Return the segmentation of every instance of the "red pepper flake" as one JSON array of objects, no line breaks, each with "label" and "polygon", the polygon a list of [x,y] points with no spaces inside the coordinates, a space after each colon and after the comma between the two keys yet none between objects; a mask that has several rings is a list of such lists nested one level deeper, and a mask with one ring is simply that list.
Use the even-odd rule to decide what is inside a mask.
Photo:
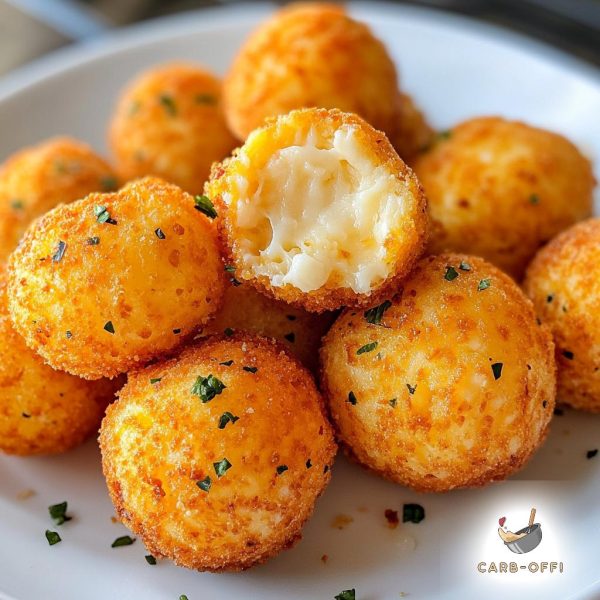
[{"label": "red pepper flake", "polygon": [[388,528],[394,529],[399,525],[399,519],[398,512],[391,509],[386,509],[384,514],[386,519],[388,523]]}]

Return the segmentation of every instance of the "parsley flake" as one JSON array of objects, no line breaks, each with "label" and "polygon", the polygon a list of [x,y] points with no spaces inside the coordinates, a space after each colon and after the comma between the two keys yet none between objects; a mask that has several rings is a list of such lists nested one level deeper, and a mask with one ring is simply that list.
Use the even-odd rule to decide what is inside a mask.
[{"label": "parsley flake", "polygon": [[403,522],[420,523],[425,517],[425,509],[419,504],[409,503],[403,505]]},{"label": "parsley flake", "polygon": [[130,537],[129,535],[125,535],[117,538],[114,541],[111,545],[112,548],[116,548],[119,547],[132,545],[135,541],[135,538]]},{"label": "parsley flake", "polygon": [[478,287],[478,291],[482,291],[488,289],[491,285],[491,279],[487,278],[488,279],[483,279],[479,281]]},{"label": "parsley flake", "polygon": [[195,97],[195,102],[198,104],[209,105],[213,105],[217,103],[217,99],[214,95],[205,93],[200,93],[202,94],[197,94]]},{"label": "parsley flake", "polygon": [[291,332],[289,333],[284,335],[284,338],[291,343],[294,343],[295,341],[295,333]]},{"label": "parsley flake", "polygon": [[92,236],[94,237],[91,237],[86,240],[86,244],[91,246],[98,245],[100,242],[100,238],[96,236]]},{"label": "parsley flake", "polygon": [[196,482],[196,485],[202,490],[208,493],[210,489],[212,484],[210,476],[207,475],[203,480]]},{"label": "parsley flake", "polygon": [[351,589],[342,591],[334,597],[334,600],[356,600],[356,593],[354,588]]},{"label": "parsley flake", "polygon": [[151,565],[156,565],[157,563],[157,561],[155,557],[151,555],[145,555],[145,559],[148,564]]},{"label": "parsley flake", "polygon": [[392,398],[388,403],[392,408],[396,408],[397,404],[397,398]]},{"label": "parsley flake", "polygon": [[161,381],[163,379],[160,377],[158,378],[151,378],[150,381],[151,384],[155,384]]},{"label": "parsley flake", "polygon": [[457,278],[459,274],[453,266],[447,266],[446,269],[444,276],[444,279],[448,281],[452,281]]},{"label": "parsley flake", "polygon": [[52,546],[62,541],[62,540],[60,536],[57,532],[46,530],[45,532],[45,536],[50,546]]},{"label": "parsley flake", "polygon": [[285,316],[287,317],[286,318],[290,321],[294,321],[296,320],[296,316],[295,315],[291,315],[289,314]]},{"label": "parsley flake", "polygon": [[173,334],[178,335],[181,333],[181,328],[177,328],[172,330]]},{"label": "parsley flake", "polygon": [[307,469],[309,469],[313,466],[310,457],[306,462],[305,464]]},{"label": "parsley flake", "polygon": [[210,373],[207,377],[198,376],[195,382],[191,389],[191,393],[200,397],[203,403],[209,402],[217,395],[221,394],[226,387],[224,383]]},{"label": "parsley flake", "polygon": [[255,367],[247,366],[243,366],[243,370],[253,374],[257,372],[259,368]]},{"label": "parsley flake", "polygon": [[233,425],[238,419],[239,421],[239,417],[234,415],[231,412],[227,411],[220,416],[219,421],[218,428],[220,429],[224,429],[228,423],[232,423]]},{"label": "parsley flake", "polygon": [[215,208],[211,200],[207,196],[203,195],[197,195],[194,197],[195,203],[195,208],[210,218],[213,219],[217,217],[217,213]]},{"label": "parsley flake", "polygon": [[51,518],[55,521],[56,525],[61,525],[66,522],[71,520],[71,517],[66,514],[68,504],[65,500],[64,502],[49,506],[48,509]]},{"label": "parsley flake", "polygon": [[100,185],[103,192],[107,192],[114,191],[118,188],[118,183],[117,179],[113,176],[105,176],[100,179]]},{"label": "parsley flake", "polygon": [[172,96],[165,94],[161,94],[159,97],[159,101],[167,113],[171,116],[176,116],[177,110],[176,104]]},{"label": "parsley flake", "polygon": [[113,219],[111,218],[110,214],[105,206],[99,205],[95,205],[93,210],[95,215],[97,218],[97,222],[102,223],[106,223],[115,225],[118,223]]},{"label": "parsley flake", "polygon": [[492,371],[494,376],[494,379],[497,380],[501,377],[503,367],[503,363],[493,363],[491,366]]},{"label": "parsley flake", "polygon": [[14,210],[22,210],[24,207],[24,202],[20,199],[12,199],[11,202],[11,208]]},{"label": "parsley flake", "polygon": [[554,299],[554,295],[548,295],[546,299],[547,303],[552,303]]},{"label": "parsley flake", "polygon": [[67,330],[65,334],[65,335],[67,339],[71,339],[72,337],[72,332],[69,330]]},{"label": "parsley flake", "polygon": [[213,463],[213,464],[217,477],[220,478],[233,466],[226,458],[221,459],[223,460]]},{"label": "parsley flake", "polygon": [[65,241],[59,241],[56,252],[55,253],[52,257],[53,262],[60,262],[62,259],[65,253],[67,245]]},{"label": "parsley flake", "polygon": [[231,265],[225,265],[224,268],[225,271],[230,273],[234,273],[235,271],[235,266]]},{"label": "parsley flake", "polygon": [[368,323],[376,325],[380,325],[385,312],[392,306],[392,302],[390,300],[386,300],[381,304],[365,311],[364,316]]},{"label": "parsley flake", "polygon": [[586,454],[586,458],[589,459],[591,459],[595,457],[598,453],[598,449],[594,449],[592,450],[588,450]]},{"label": "parsley flake", "polygon": [[410,395],[414,395],[415,392],[417,388],[417,385],[412,386],[408,383],[407,382],[406,386]]},{"label": "parsley flake", "polygon": [[539,204],[540,200],[538,195],[536,194],[531,194],[529,198],[529,200],[530,204],[535,205]]},{"label": "parsley flake", "polygon": [[115,331],[112,321],[107,321],[103,328],[104,328],[104,330],[112,334],[116,333],[115,332]]},{"label": "parsley flake", "polygon": [[355,405],[357,404],[357,399],[353,391],[350,391],[348,395],[348,400],[347,400],[350,404]]},{"label": "parsley flake", "polygon": [[289,469],[287,465],[279,465],[278,467],[277,465],[276,471],[277,475],[281,475],[282,474]]},{"label": "parsley flake", "polygon": [[234,330],[232,328],[228,327],[224,329],[224,334],[226,337],[230,337],[234,334]]},{"label": "parsley flake", "polygon": [[218,364],[225,366],[229,366],[233,365],[234,361],[233,360],[229,360],[227,361],[221,362]]},{"label": "parsley flake", "polygon": [[356,354],[359,355],[373,351],[378,346],[378,342],[376,341],[364,345],[357,350]]},{"label": "parsley flake", "polygon": [[158,238],[162,240],[166,239],[166,235],[164,233],[161,228],[157,228],[156,230],[155,228],[155,234]]},{"label": "parsley flake", "polygon": [[563,356],[568,360],[573,360],[574,358],[574,353],[571,351],[567,350],[563,350],[562,353]]},{"label": "parsley flake", "polygon": [[459,269],[463,271],[471,271],[471,264],[465,261],[461,261],[461,262],[459,265]]}]

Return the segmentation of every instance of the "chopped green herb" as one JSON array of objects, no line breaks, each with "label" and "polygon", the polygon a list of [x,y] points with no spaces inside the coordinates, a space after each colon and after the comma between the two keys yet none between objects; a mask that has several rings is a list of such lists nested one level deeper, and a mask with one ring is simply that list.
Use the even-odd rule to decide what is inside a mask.
[{"label": "chopped green herb", "polygon": [[356,600],[356,595],[354,587],[353,589],[345,590],[341,592],[334,597],[334,600]]},{"label": "chopped green herb", "polygon": [[587,459],[591,459],[595,457],[598,453],[598,449],[594,449],[592,450],[588,450],[586,454]]},{"label": "chopped green herb", "polygon": [[353,391],[350,391],[348,395],[348,402],[353,405],[356,405],[357,403],[357,399]]},{"label": "chopped green herb", "polygon": [[155,557],[151,555],[145,555],[145,559],[148,564],[151,565],[156,565],[157,563],[157,561]]},{"label": "chopped green herb", "polygon": [[173,97],[167,94],[161,94],[159,97],[160,104],[164,107],[165,111],[171,116],[176,116],[177,112],[177,108]]},{"label": "chopped green herb", "polygon": [[551,303],[553,301],[554,297],[554,295],[548,295],[546,299],[547,303]]},{"label": "chopped green herb", "polygon": [[242,283],[234,277],[233,277],[229,279],[230,283],[236,287],[237,287],[243,284]]},{"label": "chopped green herb", "polygon": [[214,95],[205,93],[201,93],[203,94],[197,94],[195,97],[195,101],[197,104],[212,105],[216,104],[217,103],[217,99]]},{"label": "chopped green herb", "polygon": [[329,465],[325,465],[323,471],[324,475],[325,474],[330,470],[330,466]]},{"label": "chopped green herb", "polygon": [[437,139],[440,140],[445,140],[449,139],[452,135],[452,130],[443,130],[437,133]]},{"label": "chopped green herb", "polygon": [[386,300],[381,304],[365,311],[364,316],[367,322],[371,324],[378,325],[380,324],[385,312],[392,306],[391,300]]},{"label": "chopped green herb", "polygon": [[52,257],[53,262],[60,262],[62,259],[65,253],[67,245],[64,241],[59,241],[56,252],[55,253]]},{"label": "chopped green herb", "polygon": [[22,413],[22,417],[27,419],[31,418],[31,415],[27,413],[23,412]]},{"label": "chopped green herb", "polygon": [[194,199],[195,201],[195,208],[207,216],[213,219],[217,217],[217,213],[215,208],[211,200],[207,196],[203,195],[196,195]]},{"label": "chopped green herb", "polygon": [[100,183],[102,191],[106,192],[115,191],[118,187],[118,182],[116,178],[112,176],[105,176],[100,179]]},{"label": "chopped green herb", "polygon": [[102,223],[106,223],[115,225],[118,223],[113,219],[111,218],[110,214],[105,206],[99,205],[95,205],[93,210],[95,215],[97,218],[97,222]]},{"label": "chopped green herb", "polygon": [[207,377],[198,376],[195,382],[191,389],[191,393],[200,397],[203,403],[209,402],[217,395],[221,394],[226,387],[224,383],[210,373]]},{"label": "chopped green herb", "polygon": [[393,398],[388,402],[391,407],[394,408],[397,406],[397,398]]},{"label": "chopped green herb", "polygon": [[162,240],[166,239],[166,235],[164,233],[161,228],[157,228],[155,231],[156,236],[160,239]]},{"label": "chopped green herb", "polygon": [[403,505],[403,522],[420,523],[425,517],[425,509],[419,504],[409,503]]},{"label": "chopped green herb", "polygon": [[115,332],[114,325],[113,327],[112,321],[107,321],[103,328],[104,328],[104,330],[112,334],[116,333]]},{"label": "chopped green herb", "polygon": [[218,427],[219,429],[223,429],[225,428],[227,424],[231,422],[233,425],[238,419],[239,421],[239,417],[234,415],[231,412],[227,411],[220,416],[219,421]]},{"label": "chopped green herb", "polygon": [[310,457],[306,462],[306,467],[307,469],[312,468],[312,465],[313,467]]},{"label": "chopped green herb", "polygon": [[161,381],[163,379],[160,377],[158,378],[151,378],[150,381],[151,384],[155,384]]},{"label": "chopped green herb", "polygon": [[243,370],[254,374],[255,373],[259,370],[258,369],[257,367],[245,366],[244,365]]},{"label": "chopped green herb", "polygon": [[231,366],[234,362],[233,360],[229,360],[227,361],[221,362],[218,364],[225,366]]},{"label": "chopped green herb", "polygon": [[230,337],[234,334],[234,330],[232,328],[228,327],[224,329],[224,334],[226,337]]},{"label": "chopped green herb", "polygon": [[574,358],[574,354],[573,352],[568,350],[564,350],[563,352],[562,350],[562,355],[567,359],[569,360],[573,360]]},{"label": "chopped green herb", "polygon": [[540,200],[538,195],[536,194],[531,194],[529,198],[529,200],[530,204],[535,205],[539,204]]},{"label": "chopped green herb", "polygon": [[203,480],[197,482],[196,485],[202,490],[208,493],[210,489],[212,484],[210,476],[207,475]]},{"label": "chopped green herb", "polygon": [[364,345],[357,350],[356,354],[359,355],[373,351],[378,346],[378,342],[376,341]]},{"label": "chopped green herb", "polygon": [[563,305],[562,307],[562,311],[563,313],[567,313],[568,312],[567,309],[566,305]]},{"label": "chopped green herb", "polygon": [[460,261],[462,262],[459,265],[459,269],[463,271],[469,271],[471,270],[471,266],[468,262],[464,261]]},{"label": "chopped green herb", "polygon": [[501,377],[503,367],[503,363],[493,363],[491,366],[492,371],[494,376],[494,379],[497,380]]},{"label": "chopped green herb", "polygon": [[72,338],[72,332],[69,330],[67,330],[65,336],[66,334],[66,338],[68,339]]},{"label": "chopped green herb", "polygon": [[282,474],[289,469],[287,465],[278,465],[276,469],[277,475],[281,475]]},{"label": "chopped green herb", "polygon": [[233,273],[235,272],[235,266],[231,265],[225,265],[224,269],[226,272]]},{"label": "chopped green herb", "polygon": [[459,276],[459,274],[453,266],[447,266],[446,269],[444,276],[444,280],[451,281],[455,279]]},{"label": "chopped green herb", "polygon": [[213,463],[213,464],[217,477],[222,477],[233,465],[225,458],[221,459],[223,460]]},{"label": "chopped green herb", "polygon": [[177,328],[172,330],[173,334],[178,335],[181,333],[181,328]]},{"label": "chopped green herb", "polygon": [[478,287],[478,291],[482,291],[488,289],[491,285],[491,279],[487,278],[488,279],[483,279],[479,281]]},{"label": "chopped green herb", "polygon": [[179,600],[188,600],[188,597],[185,595],[180,595]]},{"label": "chopped green herb", "polygon": [[135,538],[130,537],[129,535],[125,535],[117,538],[114,541],[111,545],[112,549],[113,548],[132,545],[135,541]]},{"label": "chopped green herb", "polygon": [[60,536],[57,532],[46,530],[45,533],[46,538],[50,546],[52,546],[62,541],[62,540]]},{"label": "chopped green herb", "polygon": [[140,107],[140,103],[139,101],[135,101],[130,105],[129,112],[129,116],[132,116],[137,113]]},{"label": "chopped green herb", "polygon": [[56,525],[61,525],[66,522],[71,520],[71,517],[66,514],[68,504],[65,500],[64,502],[57,504],[49,506],[48,509],[51,518],[55,521]]},{"label": "chopped green herb", "polygon": [[408,383],[407,382],[406,386],[410,395],[414,395],[415,392],[417,388],[417,385],[412,386]]},{"label": "chopped green herb", "polygon": [[12,199],[11,202],[11,208],[14,210],[22,210],[24,207],[24,202],[20,199]]},{"label": "chopped green herb", "polygon": [[290,314],[286,315],[286,318],[290,321],[294,321],[296,320],[296,316],[294,315],[288,315]]},{"label": "chopped green herb", "polygon": [[100,242],[100,238],[96,236],[92,236],[94,237],[91,237],[86,240],[86,244],[89,245],[93,246],[94,245],[98,245]]},{"label": "chopped green herb", "polygon": [[291,332],[289,333],[284,335],[284,338],[291,343],[294,343],[295,341],[295,333]]}]

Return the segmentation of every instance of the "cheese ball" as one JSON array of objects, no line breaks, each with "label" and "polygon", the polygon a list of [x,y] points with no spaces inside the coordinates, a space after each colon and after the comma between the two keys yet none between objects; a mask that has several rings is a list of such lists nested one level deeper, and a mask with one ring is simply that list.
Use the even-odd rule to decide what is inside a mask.
[{"label": "cheese ball", "polygon": [[440,135],[437,143],[418,157],[413,166],[427,194],[432,221],[432,233],[430,249],[434,253],[447,250],[472,253],[484,257],[518,279],[522,278],[526,266],[540,247],[565,228],[591,215],[593,201],[592,194],[595,183],[590,163],[571,142],[559,135],[518,122],[491,117],[469,120]]},{"label": "cheese ball", "polygon": [[558,400],[579,409],[599,413],[600,409],[600,219],[591,219],[576,225],[559,235],[537,254],[528,269],[524,284],[525,291],[533,301],[539,317],[552,331],[556,347],[556,357],[558,368]]},{"label": "cheese ball", "polygon": [[340,439],[351,456],[380,475],[419,491],[445,491],[461,487],[474,487],[505,478],[523,466],[546,437],[555,402],[555,367],[553,343],[548,328],[537,323],[532,304],[510,277],[480,258],[465,255],[448,254],[423,258],[393,297],[365,311],[346,310],[333,325],[321,348],[322,388]]},{"label": "cheese ball", "polygon": [[121,95],[110,125],[109,140],[119,173],[126,180],[148,175],[155,175],[178,185],[188,192],[194,194],[200,193],[210,171],[211,164],[226,157],[236,145],[236,140],[227,128],[222,108],[221,93],[221,83],[214,75],[200,67],[184,63],[175,63],[149,69],[131,82]]},{"label": "cheese ball", "polygon": [[389,139],[402,159],[409,164],[412,164],[418,155],[429,147],[433,142],[436,136],[435,132],[426,120],[425,116],[417,106],[412,98],[406,94],[400,94],[398,103],[398,115],[395,124],[395,128],[388,132]]},{"label": "cheese ball", "polygon": [[318,368],[318,355],[321,339],[335,318],[332,313],[314,314],[273,299],[261,294],[248,284],[241,284],[232,272],[228,272],[231,282],[225,289],[222,306],[215,316],[202,330],[202,335],[209,334],[222,333],[231,329],[249,332],[277,340],[314,373]]},{"label": "cheese ball", "polygon": [[312,512],[316,500],[328,483],[336,448],[321,398],[309,373],[274,341],[238,334],[228,338],[214,337],[197,346],[186,349],[179,357],[129,375],[129,380],[102,423],[100,442],[104,472],[112,501],[123,523],[142,539],[147,549],[157,558],[169,558],[178,565],[203,571],[238,571],[260,563],[293,545],[301,536],[301,528]]},{"label": "cheese ball", "polygon": [[379,130],[388,131],[394,127],[397,111],[398,88],[396,69],[384,45],[375,37],[367,26],[349,17],[341,5],[322,3],[297,3],[280,10],[256,30],[244,44],[234,61],[224,81],[224,95],[225,111],[229,126],[236,136],[243,140],[256,128],[263,125],[265,118],[285,114],[292,110],[311,107],[334,108],[358,114]]},{"label": "cheese ball", "polygon": [[264,127],[254,131],[233,157],[214,167],[205,192],[218,206],[220,234],[229,263],[235,267],[237,278],[276,298],[313,312],[333,310],[345,305],[362,305],[386,294],[395,281],[405,276],[421,253],[427,240],[428,220],[425,197],[417,179],[396,153],[386,137],[356,115],[323,109],[303,109],[269,121]]},{"label": "cheese ball", "polygon": [[36,221],[27,232],[19,248],[12,254],[10,263],[9,304],[14,325],[29,346],[35,350],[53,367],[89,379],[115,376],[176,348],[196,333],[198,328],[219,308],[224,286],[224,280],[214,224],[195,208],[194,199],[175,186],[151,177],[131,183],[113,194],[94,194],[74,203],[57,207]]},{"label": "cheese ball", "polygon": [[78,445],[97,430],[106,407],[113,398],[121,382],[104,380],[93,382],[86,381],[47,366],[39,356],[27,347],[23,340],[15,331],[9,318],[6,291],[6,273],[4,267],[0,266],[0,452],[19,455],[55,454],[64,452]]},{"label": "cheese ball", "polygon": [[118,187],[118,181],[111,167],[86,144],[70,138],[62,137],[51,139],[20,151],[8,158],[0,167],[0,261],[4,261],[17,245],[29,223],[37,217],[61,203],[69,203],[96,191],[110,191]]}]

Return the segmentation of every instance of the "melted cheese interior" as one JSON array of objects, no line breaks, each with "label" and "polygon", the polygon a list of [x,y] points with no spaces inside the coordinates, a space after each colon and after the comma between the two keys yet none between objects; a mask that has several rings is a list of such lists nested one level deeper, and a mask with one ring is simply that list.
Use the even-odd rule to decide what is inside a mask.
[{"label": "melted cheese interior", "polygon": [[[405,210],[398,179],[375,159],[370,150],[360,146],[354,126],[346,126],[337,130],[331,140],[323,141],[313,127],[303,140],[296,139],[294,144],[276,151],[257,175],[258,181],[254,192],[249,194],[247,182],[238,181],[237,224],[243,239],[239,246],[245,262],[254,275],[269,277],[272,285],[278,287],[291,284],[305,293],[325,286],[350,288],[357,293],[366,293],[389,275],[393,261],[386,244],[397,228]],[[223,197],[229,204],[232,198]],[[240,160],[248,160],[241,154]]]}]

